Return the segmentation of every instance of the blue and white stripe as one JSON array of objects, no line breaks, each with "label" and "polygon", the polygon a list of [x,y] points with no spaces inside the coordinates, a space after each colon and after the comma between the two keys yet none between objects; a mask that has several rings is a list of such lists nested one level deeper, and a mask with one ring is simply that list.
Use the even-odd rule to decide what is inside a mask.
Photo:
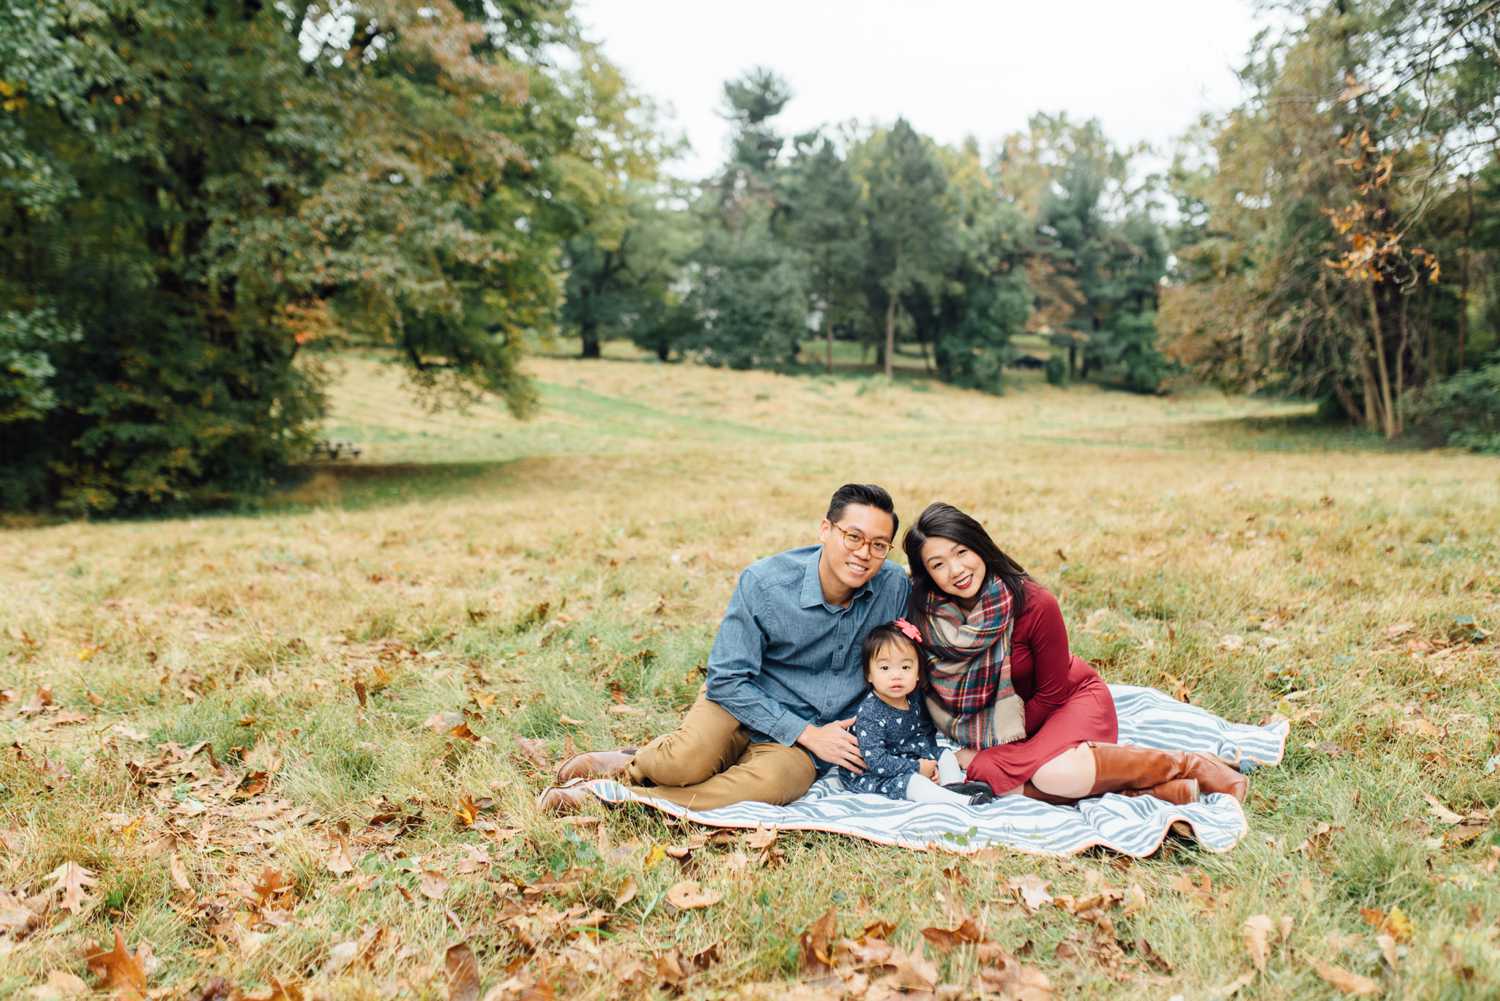
[{"label": "blue and white stripe", "polygon": [[[589,784],[592,792],[607,803],[637,802],[707,826],[737,828],[769,827],[838,833],[905,848],[971,854],[990,847],[1006,847],[1033,854],[1071,855],[1097,845],[1140,858],[1156,851],[1174,823],[1183,822],[1207,851],[1227,852],[1248,832],[1241,804],[1226,794],[1211,795],[1191,805],[1177,806],[1149,797],[1108,795],[1083,801],[1076,807],[1056,806],[1014,795],[980,807],[917,803],[845,791],[832,774],[817,782],[802,798],[785,806],[748,802],[699,812],[659,799],[637,795],[624,786],[604,779]],[[1111,684],[1119,721],[1120,743],[1215,754],[1249,772],[1256,767],[1280,763],[1290,726],[1283,718],[1261,726],[1230,723],[1204,709],[1176,701],[1155,689]]]}]

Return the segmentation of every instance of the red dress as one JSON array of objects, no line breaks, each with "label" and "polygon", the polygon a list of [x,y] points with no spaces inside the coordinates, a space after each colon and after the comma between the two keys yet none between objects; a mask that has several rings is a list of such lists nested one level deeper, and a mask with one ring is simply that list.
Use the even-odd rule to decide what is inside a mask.
[{"label": "red dress", "polygon": [[1031,580],[1025,581],[1025,608],[1011,635],[1011,675],[1017,693],[1024,701],[1025,739],[980,750],[967,769],[967,779],[987,782],[998,795],[1010,792],[1030,779],[1040,766],[1063,752],[1088,741],[1114,743],[1118,737],[1118,724],[1114,704],[1107,685],[1087,662],[1070,652],[1066,628],[1055,596]]}]

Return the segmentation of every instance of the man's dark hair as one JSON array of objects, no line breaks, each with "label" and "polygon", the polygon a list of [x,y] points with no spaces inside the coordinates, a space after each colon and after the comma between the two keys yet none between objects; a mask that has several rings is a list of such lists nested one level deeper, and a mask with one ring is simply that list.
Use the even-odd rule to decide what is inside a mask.
[{"label": "man's dark hair", "polygon": [[828,521],[837,522],[842,516],[846,507],[851,504],[860,504],[870,506],[888,513],[892,519],[892,540],[894,540],[899,526],[899,517],[894,510],[893,500],[888,492],[882,487],[872,484],[845,484],[836,490],[832,496],[826,516]]}]

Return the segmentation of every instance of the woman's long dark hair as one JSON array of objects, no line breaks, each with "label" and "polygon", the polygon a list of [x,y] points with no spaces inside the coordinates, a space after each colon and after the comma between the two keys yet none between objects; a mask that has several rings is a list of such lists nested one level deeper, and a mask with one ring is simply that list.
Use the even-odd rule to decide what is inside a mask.
[{"label": "woman's long dark hair", "polygon": [[925,509],[903,538],[903,548],[907,557],[912,586],[907,617],[926,635],[930,627],[926,611],[929,596],[937,589],[922,559],[922,547],[927,540],[935,537],[949,539],[979,555],[985,564],[988,575],[997,577],[1012,595],[1012,621],[1018,620],[1025,607],[1025,581],[1030,577],[1023,568],[1000,549],[978,521],[950,504],[935,501]]}]

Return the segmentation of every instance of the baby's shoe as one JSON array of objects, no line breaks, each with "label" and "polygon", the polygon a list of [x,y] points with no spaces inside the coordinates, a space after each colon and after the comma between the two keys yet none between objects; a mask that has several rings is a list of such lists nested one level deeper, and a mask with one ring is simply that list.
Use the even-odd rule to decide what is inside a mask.
[{"label": "baby's shoe", "polygon": [[984,805],[994,801],[996,798],[992,790],[987,783],[975,781],[967,781],[948,784],[942,787],[957,794],[969,796],[969,805],[974,806]]}]

